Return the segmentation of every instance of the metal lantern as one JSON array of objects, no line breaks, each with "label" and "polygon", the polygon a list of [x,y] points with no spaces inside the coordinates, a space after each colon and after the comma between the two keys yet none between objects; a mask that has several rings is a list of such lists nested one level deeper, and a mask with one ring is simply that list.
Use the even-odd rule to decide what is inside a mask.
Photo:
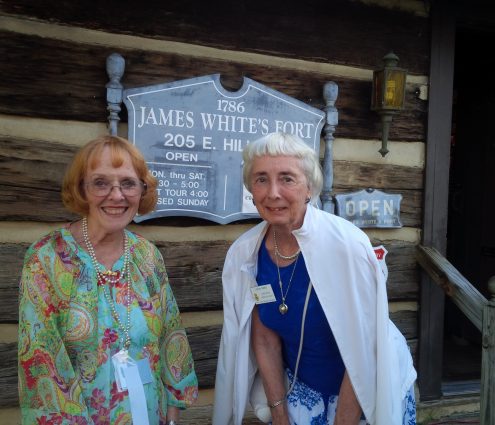
[{"label": "metal lantern", "polygon": [[373,72],[371,110],[377,111],[381,115],[382,125],[382,146],[379,151],[383,157],[389,152],[387,148],[388,137],[390,126],[393,116],[403,109],[405,96],[405,87],[407,70],[397,67],[399,59],[398,56],[391,52],[383,57],[384,67]]}]

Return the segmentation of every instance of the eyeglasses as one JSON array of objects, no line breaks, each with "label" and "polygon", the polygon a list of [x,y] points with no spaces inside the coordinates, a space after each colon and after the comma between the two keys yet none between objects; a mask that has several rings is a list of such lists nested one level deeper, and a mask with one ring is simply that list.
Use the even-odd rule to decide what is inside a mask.
[{"label": "eyeglasses", "polygon": [[111,192],[114,187],[118,187],[125,196],[131,197],[141,195],[145,193],[148,186],[143,182],[139,180],[130,178],[121,181],[120,184],[116,185],[109,181],[101,178],[94,179],[96,180],[85,183],[86,188],[90,194],[99,197],[108,196]]}]

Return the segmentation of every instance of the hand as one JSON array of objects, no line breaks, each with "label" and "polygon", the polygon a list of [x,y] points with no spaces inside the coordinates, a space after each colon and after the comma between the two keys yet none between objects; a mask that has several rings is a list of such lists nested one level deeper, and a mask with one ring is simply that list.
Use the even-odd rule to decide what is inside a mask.
[{"label": "hand", "polygon": [[167,408],[166,425],[179,425],[179,423],[180,409],[175,406],[168,405]]}]

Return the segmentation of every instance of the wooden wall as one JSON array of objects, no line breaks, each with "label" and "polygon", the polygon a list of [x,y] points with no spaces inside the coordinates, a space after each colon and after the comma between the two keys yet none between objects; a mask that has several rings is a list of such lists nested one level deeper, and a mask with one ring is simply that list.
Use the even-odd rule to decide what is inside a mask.
[{"label": "wooden wall", "polygon": [[[389,269],[388,290],[391,316],[416,351],[419,271],[413,254],[421,232],[426,102],[418,97],[419,90],[426,87],[429,67],[429,19],[423,1],[391,1],[309,0],[305,2],[252,0],[196,2],[189,0],[158,2],[99,2],[0,0],[0,199],[0,391],[0,416],[10,424],[19,423],[16,368],[18,279],[26,246],[48,231],[75,217],[65,211],[60,201],[60,183],[67,162],[78,147],[106,130],[106,56],[117,51],[127,60],[123,83],[127,87],[155,84],[221,72],[225,88],[237,89],[244,75],[318,108],[323,108],[323,84],[333,80],[340,86],[337,102],[339,118],[334,147],[334,191],[347,192],[372,187],[403,195],[401,214],[403,229],[366,230],[375,245],[384,244],[388,251],[387,262]],[[220,225],[196,218],[158,218],[132,227],[160,246],[192,345],[201,388],[198,404],[184,414],[184,423],[208,424],[211,412],[216,360],[222,320],[221,275],[224,256],[230,244],[255,221]],[[400,65],[408,70],[405,111],[393,119],[388,154],[384,160],[378,152],[380,135],[379,117],[369,109],[372,69],[382,66],[382,56],[393,50],[400,58]],[[119,132],[126,137],[125,115]]]}]

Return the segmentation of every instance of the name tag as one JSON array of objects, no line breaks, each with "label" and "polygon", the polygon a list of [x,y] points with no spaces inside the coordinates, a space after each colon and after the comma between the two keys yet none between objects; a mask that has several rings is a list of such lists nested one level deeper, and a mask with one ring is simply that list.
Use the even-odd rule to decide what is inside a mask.
[{"label": "name tag", "polygon": [[273,292],[271,285],[267,284],[250,288],[254,299],[256,304],[262,304],[276,301],[276,298]]},{"label": "name tag", "polygon": [[122,350],[112,357],[117,387],[119,393],[128,389],[128,384],[126,376],[130,368],[136,368],[142,384],[147,384],[153,381],[153,377],[150,366],[149,359],[145,358],[135,361],[127,355],[127,353]]},{"label": "name tag", "polygon": [[149,421],[146,398],[143,384],[148,383],[153,379],[149,362],[147,358],[135,361],[130,357],[127,350],[121,350],[112,357],[116,380],[117,388],[119,392],[127,390],[130,404],[132,421],[133,425],[149,425]]}]

